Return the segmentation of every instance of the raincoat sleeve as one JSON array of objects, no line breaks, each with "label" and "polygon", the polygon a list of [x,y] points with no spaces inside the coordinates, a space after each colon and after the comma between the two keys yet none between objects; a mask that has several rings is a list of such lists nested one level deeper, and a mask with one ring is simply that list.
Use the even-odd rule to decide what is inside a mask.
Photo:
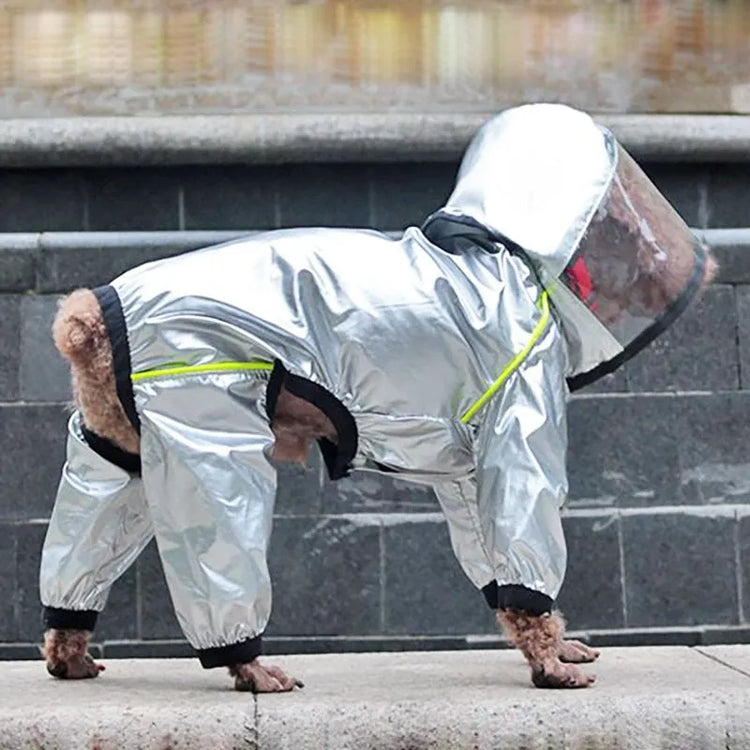
[{"label": "raincoat sleeve", "polygon": [[67,454],[43,548],[40,570],[40,591],[47,628],[94,630],[98,613],[105,607],[111,584],[125,572],[152,537],[153,532],[141,478],[112,463],[91,448],[84,437],[80,412],[75,412],[68,421]]},{"label": "raincoat sleeve", "polygon": [[144,483],[161,560],[178,621],[205,668],[250,662],[261,652],[261,637],[271,612],[271,586],[266,560],[276,488],[276,471],[267,458],[274,438],[265,411],[265,380],[230,374],[173,377],[137,385],[136,394],[141,425],[141,451]]},{"label": "raincoat sleeve", "polygon": [[[544,332],[523,362],[489,403],[476,439],[477,510],[483,530],[486,547],[491,556],[497,593],[496,607],[509,607],[539,613],[549,610],[562,584],[566,565],[566,549],[559,511],[567,495],[566,452],[567,448],[565,354],[559,330],[551,317]],[[490,585],[484,594],[492,604],[494,587]]]}]

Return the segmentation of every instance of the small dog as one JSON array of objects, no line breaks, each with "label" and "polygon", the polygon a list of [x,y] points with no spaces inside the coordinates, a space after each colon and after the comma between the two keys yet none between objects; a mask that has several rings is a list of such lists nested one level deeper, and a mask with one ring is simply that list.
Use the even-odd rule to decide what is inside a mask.
[{"label": "small dog", "polygon": [[[70,679],[96,677],[102,668],[88,654],[88,637],[112,583],[130,564],[155,535],[178,619],[204,667],[227,666],[238,690],[285,692],[303,684],[276,667],[259,664],[260,636],[270,613],[270,586],[265,561],[276,476],[267,458],[304,463],[317,443],[333,480],[357,470],[394,474],[433,486],[449,524],[453,549],[465,573],[484,594],[510,640],[526,657],[535,687],[584,688],[595,681],[575,664],[595,661],[599,652],[580,642],[566,640],[563,618],[552,606],[564,574],[566,552],[558,513],[566,493],[565,382],[608,372],[663,329],[712,278],[717,266],[706,249],[697,248],[678,218],[623,152],[617,163],[615,140],[586,117],[564,107],[540,105],[507,111],[487,125],[467,152],[456,189],[445,208],[397,241],[365,230],[292,230],[275,232],[139,267],[100,289],[75,291],[62,302],[53,326],[54,344],[70,364],[76,411],[69,425],[68,456],[43,554],[41,580],[48,625],[43,650],[50,675]],[[543,211],[545,183],[531,166],[550,167],[544,147],[556,155],[550,210]],[[524,174],[501,176],[525,148]],[[571,190],[559,191],[560,171],[570,170]],[[581,134],[575,150],[565,139],[573,127]],[[566,230],[587,222],[586,233]]]}]

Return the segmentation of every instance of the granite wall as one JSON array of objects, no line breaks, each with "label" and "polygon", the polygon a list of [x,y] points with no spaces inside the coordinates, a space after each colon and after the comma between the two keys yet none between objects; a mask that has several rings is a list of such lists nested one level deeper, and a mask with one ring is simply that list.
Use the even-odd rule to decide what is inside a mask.
[{"label": "granite wall", "polygon": [[[600,643],[686,643],[750,640],[750,323],[750,230],[715,233],[724,267],[718,280],[685,316],[650,349],[605,382],[570,399],[570,499],[564,520],[570,552],[569,573],[559,601],[571,625]],[[418,162],[0,170],[0,293],[0,658],[31,658],[42,630],[37,588],[38,559],[64,453],[65,401],[70,397],[65,368],[53,350],[48,332],[58,296],[75,286],[102,282],[140,261],[216,239],[218,235],[159,235],[166,230],[248,230],[304,225],[370,226],[392,231],[420,221],[443,201],[452,187],[456,161]],[[392,481],[355,477],[330,484],[316,459],[308,469],[282,469],[270,563],[275,585],[275,606],[267,637],[268,651],[495,646],[497,631],[481,597],[464,578],[451,554],[446,529],[431,491]],[[185,654],[153,544],[115,586],[95,637],[108,656]],[[694,228],[750,227],[750,171],[746,163],[650,163],[644,167]]]}]

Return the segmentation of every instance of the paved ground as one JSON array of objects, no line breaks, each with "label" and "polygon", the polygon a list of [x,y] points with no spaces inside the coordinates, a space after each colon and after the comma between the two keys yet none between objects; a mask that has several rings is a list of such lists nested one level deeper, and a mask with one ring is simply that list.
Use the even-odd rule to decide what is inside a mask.
[{"label": "paved ground", "polygon": [[594,688],[578,691],[541,691],[530,687],[526,668],[517,652],[487,651],[294,656],[271,659],[305,681],[306,689],[289,694],[255,696],[235,693],[223,670],[202,671],[193,660],[108,660],[106,672],[97,680],[66,684],[47,677],[41,662],[0,662],[0,748],[90,749],[151,748],[166,750],[189,748],[389,749],[466,748],[527,750],[568,748],[620,750],[652,748],[750,750],[750,646],[705,647],[615,648],[605,650],[595,670],[599,680]]}]

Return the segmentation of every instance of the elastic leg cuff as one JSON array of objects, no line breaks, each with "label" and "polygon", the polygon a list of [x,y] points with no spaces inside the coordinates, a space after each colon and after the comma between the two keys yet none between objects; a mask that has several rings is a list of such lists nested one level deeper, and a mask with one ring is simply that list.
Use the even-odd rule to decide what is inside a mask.
[{"label": "elastic leg cuff", "polygon": [[518,584],[511,584],[499,585],[494,581],[482,588],[482,592],[489,606],[493,609],[511,609],[517,611],[522,611],[535,616],[549,613],[554,605],[554,600],[547,595]]},{"label": "elastic leg cuff", "polygon": [[49,607],[44,607],[45,623],[45,629],[94,631],[99,612],[91,610],[74,610]]},{"label": "elastic leg cuff", "polygon": [[207,669],[250,662],[262,653],[262,637],[259,635],[231,645],[197,650],[198,657],[203,668]]}]

